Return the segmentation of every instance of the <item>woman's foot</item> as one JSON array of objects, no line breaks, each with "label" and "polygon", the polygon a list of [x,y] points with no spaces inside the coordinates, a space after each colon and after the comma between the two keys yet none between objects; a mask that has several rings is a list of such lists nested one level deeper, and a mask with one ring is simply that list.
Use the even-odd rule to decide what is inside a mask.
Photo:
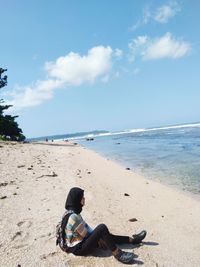
[{"label": "woman's foot", "polygon": [[123,263],[125,264],[129,264],[133,263],[134,259],[134,254],[129,252],[121,251],[123,250],[118,249],[117,253],[113,256],[118,260],[118,261]]},{"label": "woman's foot", "polygon": [[137,244],[141,243],[141,242],[146,236],[147,232],[144,230],[142,231],[138,234],[137,235],[133,235],[132,238],[133,238],[131,242],[133,244]]}]

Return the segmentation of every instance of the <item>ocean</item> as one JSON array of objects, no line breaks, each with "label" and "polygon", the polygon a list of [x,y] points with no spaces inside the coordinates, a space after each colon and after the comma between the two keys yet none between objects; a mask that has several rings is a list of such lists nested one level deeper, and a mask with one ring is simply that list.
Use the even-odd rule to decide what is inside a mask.
[{"label": "ocean", "polygon": [[105,157],[115,161],[128,168],[144,176],[148,179],[153,179],[193,194],[200,195],[200,123],[191,124],[145,129],[136,129],[115,133],[110,133],[90,134],[87,137],[95,139],[90,141],[86,141],[86,137],[87,136],[81,137],[76,141],[80,144],[85,147],[95,151]]}]

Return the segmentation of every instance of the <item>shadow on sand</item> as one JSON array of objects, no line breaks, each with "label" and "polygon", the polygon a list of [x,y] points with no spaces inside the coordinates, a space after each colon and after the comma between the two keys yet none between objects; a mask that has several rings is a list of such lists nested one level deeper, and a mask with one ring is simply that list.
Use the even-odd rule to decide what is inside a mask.
[{"label": "shadow on sand", "polygon": [[[119,248],[124,249],[132,249],[140,247],[145,245],[150,246],[155,246],[159,245],[159,243],[151,241],[148,241],[144,242],[140,243],[142,244],[135,245],[127,244],[119,245]],[[112,254],[109,250],[105,250],[96,248],[87,256],[100,257],[108,257],[112,256]],[[135,259],[138,258],[138,255],[134,253],[134,259],[133,263],[129,263],[132,264],[136,264],[140,265],[144,264],[144,262],[140,260]]]},{"label": "shadow on sand", "polygon": [[[112,255],[112,254],[109,250],[95,249],[94,249],[90,255],[87,256],[100,257],[111,257]],[[130,263],[130,265],[132,264],[136,264],[140,265],[144,264],[144,262],[140,260],[137,260],[138,256],[138,255],[134,253],[134,258],[133,262]],[[120,247],[121,249],[121,246]]]}]

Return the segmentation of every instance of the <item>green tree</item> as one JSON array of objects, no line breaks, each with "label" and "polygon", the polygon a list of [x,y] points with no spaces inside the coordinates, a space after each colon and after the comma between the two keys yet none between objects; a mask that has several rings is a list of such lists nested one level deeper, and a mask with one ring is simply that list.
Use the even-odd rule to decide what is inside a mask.
[{"label": "green tree", "polygon": [[[17,122],[14,120],[19,116],[4,115],[4,111],[13,106],[11,105],[3,105],[4,101],[3,99],[0,99],[0,138],[6,140],[18,141],[22,141],[25,140],[25,136],[24,136],[22,131],[19,127]],[[1,68],[0,69],[0,89],[6,86],[7,84],[7,75],[2,76],[4,72],[8,70]]]}]

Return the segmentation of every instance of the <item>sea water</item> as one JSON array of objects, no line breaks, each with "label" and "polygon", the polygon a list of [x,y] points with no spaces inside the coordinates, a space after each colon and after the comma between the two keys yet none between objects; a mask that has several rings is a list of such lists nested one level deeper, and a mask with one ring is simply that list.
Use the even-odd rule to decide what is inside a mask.
[{"label": "sea water", "polygon": [[179,189],[188,191],[194,194],[200,194],[200,124],[196,124],[192,125],[188,125],[168,127],[164,127],[149,129],[141,129],[118,133],[103,134],[99,136],[93,136],[94,140],[92,141],[86,141],[86,139],[79,139],[78,142],[82,145],[97,152],[105,157],[118,162],[126,168],[128,168],[144,176],[149,179],[155,179],[159,181],[179,188]]}]

